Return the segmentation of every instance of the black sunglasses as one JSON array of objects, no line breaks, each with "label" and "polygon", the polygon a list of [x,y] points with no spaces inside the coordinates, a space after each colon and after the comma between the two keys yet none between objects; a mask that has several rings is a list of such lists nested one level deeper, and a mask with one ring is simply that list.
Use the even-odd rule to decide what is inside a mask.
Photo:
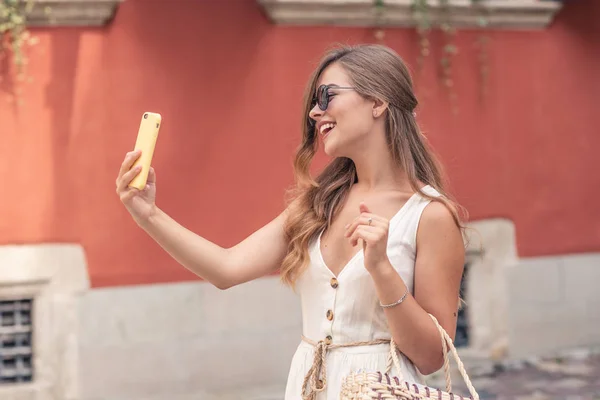
[{"label": "black sunglasses", "polygon": [[316,96],[313,100],[313,108],[316,103],[323,112],[327,109],[330,100],[335,94],[329,93],[330,89],[355,89],[352,87],[343,87],[331,84],[329,85],[322,85],[318,87],[316,92]]}]

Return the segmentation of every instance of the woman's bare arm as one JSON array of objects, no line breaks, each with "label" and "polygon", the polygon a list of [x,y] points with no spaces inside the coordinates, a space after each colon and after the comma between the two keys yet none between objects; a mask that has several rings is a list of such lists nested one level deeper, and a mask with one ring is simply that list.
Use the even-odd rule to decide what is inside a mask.
[{"label": "woman's bare arm", "polygon": [[181,225],[161,210],[157,208],[147,220],[139,224],[154,240],[178,262],[190,271],[209,282],[218,288],[223,290],[260,277],[273,272],[279,268],[287,250],[287,243],[284,233],[284,226],[287,210],[238,244],[230,248],[223,248],[194,233]]}]

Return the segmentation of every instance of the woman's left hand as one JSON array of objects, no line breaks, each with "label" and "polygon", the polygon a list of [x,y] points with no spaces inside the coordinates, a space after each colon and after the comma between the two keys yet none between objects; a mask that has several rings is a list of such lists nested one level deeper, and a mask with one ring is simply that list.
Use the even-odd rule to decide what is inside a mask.
[{"label": "woman's left hand", "polygon": [[361,213],[352,223],[346,226],[345,236],[350,240],[352,246],[357,246],[359,239],[362,239],[364,258],[364,264],[366,269],[371,272],[387,263],[389,264],[389,259],[387,255],[387,245],[388,239],[389,221],[383,217],[371,213],[365,204],[361,203],[359,208]]}]

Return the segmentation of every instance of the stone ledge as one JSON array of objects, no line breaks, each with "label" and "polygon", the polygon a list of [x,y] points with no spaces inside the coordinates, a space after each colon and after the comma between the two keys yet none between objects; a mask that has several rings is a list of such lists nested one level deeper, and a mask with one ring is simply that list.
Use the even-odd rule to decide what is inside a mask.
[{"label": "stone ledge", "polygon": [[25,383],[27,384],[7,385],[0,386],[0,398],[4,400],[40,400],[49,398],[49,393],[51,393],[52,388],[50,384],[46,383]]},{"label": "stone ledge", "polygon": [[[380,13],[374,5],[375,0],[257,0],[272,21],[284,25],[316,25],[412,27],[417,26],[417,19],[412,6],[414,0],[384,0],[384,8]],[[454,26],[462,28],[482,28],[482,16],[486,19],[486,28],[507,29],[542,29],[550,25],[555,15],[562,7],[562,2],[554,0],[480,0],[480,5],[473,5],[471,0],[448,0],[449,12],[444,11],[440,4],[440,0],[429,0],[429,18],[433,26],[438,25],[446,19]]]},{"label": "stone ledge", "polygon": [[59,26],[103,26],[108,24],[114,16],[118,6],[123,0],[32,0],[33,6],[31,11],[27,17],[27,25],[34,27]]},{"label": "stone ledge", "polygon": [[83,247],[77,244],[64,244],[40,244],[0,245],[0,291],[7,292],[13,288],[17,288],[21,286],[30,287],[38,287],[42,285],[49,285],[44,291],[44,295],[52,295],[56,294],[77,296],[89,289],[90,283],[87,271],[87,263]]}]

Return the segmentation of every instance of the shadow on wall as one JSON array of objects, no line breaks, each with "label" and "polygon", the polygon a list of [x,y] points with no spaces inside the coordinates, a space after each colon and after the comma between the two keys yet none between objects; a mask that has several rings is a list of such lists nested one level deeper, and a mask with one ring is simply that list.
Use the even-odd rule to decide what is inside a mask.
[{"label": "shadow on wall", "polygon": [[82,41],[82,33],[75,34],[69,30],[57,29],[50,37],[50,80],[44,94],[45,105],[50,111],[50,134],[48,140],[49,149],[48,154],[51,159],[49,165],[53,170],[50,195],[46,204],[47,211],[44,215],[52,215],[46,219],[51,226],[45,227],[44,231],[51,231],[53,226],[62,225],[70,226],[68,236],[78,236],[76,209],[78,205],[73,184],[73,177],[77,172],[77,164],[74,159],[73,139],[77,133],[73,131],[72,124],[74,113],[77,84],[78,60],[80,56]]}]

